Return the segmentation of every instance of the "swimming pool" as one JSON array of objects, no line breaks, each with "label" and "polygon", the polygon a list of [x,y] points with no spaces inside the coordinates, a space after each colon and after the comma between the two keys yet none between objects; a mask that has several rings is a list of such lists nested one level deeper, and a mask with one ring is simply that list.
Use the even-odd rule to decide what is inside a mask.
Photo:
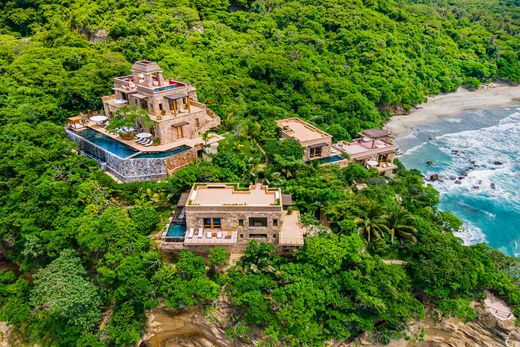
[{"label": "swimming pool", "polygon": [[326,158],[323,158],[319,159],[320,163],[331,163],[341,161],[346,159],[341,156],[337,154]]},{"label": "swimming pool", "polygon": [[180,146],[164,152],[143,152],[132,157],[133,158],[163,158],[175,155],[181,153],[182,153],[190,149],[191,149],[191,147],[184,145]]},{"label": "swimming pool", "polygon": [[186,224],[184,223],[178,223],[175,222],[171,223],[168,229],[166,236],[169,237],[184,237],[186,232]]},{"label": "swimming pool", "polygon": [[108,136],[90,128],[88,128],[78,133],[78,134],[92,143],[122,158],[126,158],[137,153],[138,151],[129,146],[114,139]]}]

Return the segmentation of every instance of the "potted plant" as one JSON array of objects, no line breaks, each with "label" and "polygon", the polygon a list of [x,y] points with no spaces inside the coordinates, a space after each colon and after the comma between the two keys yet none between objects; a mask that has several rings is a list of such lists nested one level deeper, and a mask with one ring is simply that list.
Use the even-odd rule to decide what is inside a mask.
[{"label": "potted plant", "polygon": [[156,146],[160,145],[160,138],[158,137],[154,137],[152,141],[153,141],[153,145]]}]

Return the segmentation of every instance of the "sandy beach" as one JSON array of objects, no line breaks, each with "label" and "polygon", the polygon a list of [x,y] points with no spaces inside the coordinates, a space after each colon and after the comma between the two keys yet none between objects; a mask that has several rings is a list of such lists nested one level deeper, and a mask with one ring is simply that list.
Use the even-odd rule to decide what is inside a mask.
[{"label": "sandy beach", "polygon": [[407,115],[397,116],[392,117],[389,122],[385,125],[385,130],[389,131],[394,137],[401,137],[406,135],[413,127],[431,122],[441,117],[451,117],[466,111],[497,107],[503,107],[513,105],[520,105],[520,86],[511,86],[504,84],[492,84],[484,86],[478,90],[474,91],[470,91],[460,87],[456,92],[439,95],[428,98],[426,103],[419,105],[416,110]]}]

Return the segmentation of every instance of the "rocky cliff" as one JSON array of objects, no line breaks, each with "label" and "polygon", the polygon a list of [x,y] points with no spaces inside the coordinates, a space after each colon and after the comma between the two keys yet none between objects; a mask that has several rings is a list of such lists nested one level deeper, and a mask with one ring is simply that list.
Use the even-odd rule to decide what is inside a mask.
[{"label": "rocky cliff", "polygon": [[[364,335],[351,342],[331,342],[328,346],[341,347],[356,347],[360,346],[369,347],[471,347],[475,346],[488,347],[520,347],[520,328],[516,327],[514,319],[503,321],[497,319],[482,305],[476,305],[478,316],[473,322],[465,323],[456,318],[445,318],[439,321],[434,319],[432,314],[425,320],[411,324],[409,332],[409,338],[395,341],[387,345],[375,343],[373,337],[369,335]],[[209,320],[201,309],[175,314],[161,308],[149,312],[148,331],[141,345],[153,347],[192,347],[215,346],[223,347],[246,346],[256,346],[261,337],[252,338],[253,342],[247,343],[227,338],[225,332],[225,324],[218,324],[219,319],[213,319]]]}]

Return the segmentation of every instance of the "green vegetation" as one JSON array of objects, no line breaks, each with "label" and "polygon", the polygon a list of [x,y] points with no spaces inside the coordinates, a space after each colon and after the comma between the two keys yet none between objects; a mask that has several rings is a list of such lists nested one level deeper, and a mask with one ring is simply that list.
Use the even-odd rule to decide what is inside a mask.
[{"label": "green vegetation", "polygon": [[[224,290],[239,309],[230,330],[239,338],[247,339],[245,325],[262,327],[272,341],[317,345],[330,338],[351,338],[364,331],[377,331],[383,342],[403,333],[407,320],[423,317],[425,301],[447,314],[470,320],[475,313],[469,302],[482,299],[487,289],[502,297],[520,314],[520,292],[518,288],[518,262],[484,245],[465,247],[451,233],[461,225],[456,218],[437,209],[438,192],[423,183],[420,173],[400,168],[398,179],[388,182],[355,164],[344,169],[303,164],[300,147],[291,140],[278,141],[275,118],[297,115],[315,123],[338,139],[349,139],[363,127],[380,126],[394,110],[420,103],[426,95],[453,90],[462,84],[472,87],[498,78],[520,83],[520,25],[517,1],[453,1],[333,0],[266,1],[232,0],[211,1],[11,0],[0,2],[0,233],[3,256],[19,265],[18,271],[0,274],[0,319],[13,325],[20,342],[59,346],[129,345],[138,341],[145,328],[145,311],[160,304],[177,309],[213,302]],[[156,60],[168,74],[197,86],[200,99],[222,117],[224,138],[212,162],[199,162],[179,170],[175,176],[163,181],[118,185],[98,169],[95,162],[74,153],[75,145],[65,138],[61,127],[67,117],[86,110],[100,110],[102,96],[110,93],[113,77],[127,74],[132,61],[143,58]],[[306,239],[306,245],[291,257],[279,258],[267,244],[252,244],[239,264],[225,273],[223,265],[230,255],[216,247],[207,260],[184,251],[177,259],[165,259],[148,236],[161,231],[178,196],[196,181],[252,182],[261,173],[269,183],[291,194],[306,223],[317,225],[323,215],[331,222],[331,230]],[[385,265],[381,259],[406,259],[408,266]],[[369,184],[361,193],[351,186],[356,181]]]}]

